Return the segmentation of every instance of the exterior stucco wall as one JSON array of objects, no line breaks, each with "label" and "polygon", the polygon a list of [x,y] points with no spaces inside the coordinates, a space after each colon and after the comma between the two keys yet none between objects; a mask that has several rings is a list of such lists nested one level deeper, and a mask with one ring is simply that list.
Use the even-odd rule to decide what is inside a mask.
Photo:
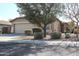
[{"label": "exterior stucco wall", "polygon": [[59,32],[60,32],[60,22],[59,21],[55,21],[54,24],[54,31]]},{"label": "exterior stucco wall", "polygon": [[51,24],[51,28],[52,32],[56,32],[54,31],[58,32],[61,32],[61,23],[57,20]]}]

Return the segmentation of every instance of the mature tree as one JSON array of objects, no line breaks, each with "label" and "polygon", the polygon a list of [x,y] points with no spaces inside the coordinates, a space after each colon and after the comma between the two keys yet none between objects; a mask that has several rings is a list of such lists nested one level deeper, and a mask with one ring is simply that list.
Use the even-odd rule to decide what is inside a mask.
[{"label": "mature tree", "polygon": [[27,20],[32,23],[35,24],[43,29],[44,33],[44,37],[46,37],[46,29],[47,25],[51,23],[52,22],[53,22],[57,19],[56,16],[59,12],[60,8],[59,5],[61,4],[47,3],[18,3],[17,6],[19,7],[18,10],[20,14],[25,15],[26,20]]},{"label": "mature tree", "polygon": [[[79,19],[79,4],[77,3],[65,3],[67,4],[62,4],[64,5],[64,9],[63,12],[65,16],[68,16],[66,17],[72,20],[72,21],[76,23],[77,28],[77,32],[78,31],[78,27]],[[78,32],[77,33],[77,39],[78,37]]]}]

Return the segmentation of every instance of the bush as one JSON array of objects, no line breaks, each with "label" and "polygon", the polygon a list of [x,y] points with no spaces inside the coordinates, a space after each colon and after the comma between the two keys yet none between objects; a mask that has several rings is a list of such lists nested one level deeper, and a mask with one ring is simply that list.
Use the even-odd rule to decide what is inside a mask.
[{"label": "bush", "polygon": [[61,37],[61,33],[59,32],[53,32],[51,35],[51,39],[60,39]]},{"label": "bush", "polygon": [[31,30],[25,30],[25,34],[27,35],[31,35],[32,34]]},{"label": "bush", "polygon": [[68,33],[66,33],[65,36],[65,38],[70,38],[70,34]]},{"label": "bush", "polygon": [[43,39],[43,33],[41,32],[34,32],[34,39]]},{"label": "bush", "polygon": [[34,28],[32,29],[34,34],[34,32],[41,32],[43,31],[39,28]]}]

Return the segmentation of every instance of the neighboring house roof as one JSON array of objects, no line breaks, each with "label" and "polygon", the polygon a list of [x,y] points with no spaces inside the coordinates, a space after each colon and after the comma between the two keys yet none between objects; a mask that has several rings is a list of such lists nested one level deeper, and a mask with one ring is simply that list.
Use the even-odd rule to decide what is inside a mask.
[{"label": "neighboring house roof", "polygon": [[8,21],[0,20],[0,25],[10,25],[12,24]]}]

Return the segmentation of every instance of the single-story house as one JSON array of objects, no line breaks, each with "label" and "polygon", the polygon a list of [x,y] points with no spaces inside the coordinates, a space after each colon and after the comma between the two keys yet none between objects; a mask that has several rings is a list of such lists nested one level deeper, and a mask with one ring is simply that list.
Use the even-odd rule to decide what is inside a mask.
[{"label": "single-story house", "polygon": [[0,33],[10,33],[11,27],[11,23],[8,21],[0,20]]},{"label": "single-story house", "polygon": [[20,17],[16,18],[10,21],[12,23],[11,30],[12,33],[23,33],[27,30],[32,30],[34,28],[38,28],[36,25],[32,24],[23,17]]},{"label": "single-story house", "polygon": [[[32,24],[23,17],[20,17],[16,18],[10,21],[12,25],[11,28],[11,32],[14,33],[24,33],[26,29],[27,30],[31,30],[31,32],[33,28],[39,28],[39,27],[33,24]],[[66,28],[66,27],[65,23],[63,23],[59,20],[57,19],[56,21],[48,25],[46,30],[47,30],[48,33],[54,32],[55,31],[60,32],[64,32],[64,28]]]}]

